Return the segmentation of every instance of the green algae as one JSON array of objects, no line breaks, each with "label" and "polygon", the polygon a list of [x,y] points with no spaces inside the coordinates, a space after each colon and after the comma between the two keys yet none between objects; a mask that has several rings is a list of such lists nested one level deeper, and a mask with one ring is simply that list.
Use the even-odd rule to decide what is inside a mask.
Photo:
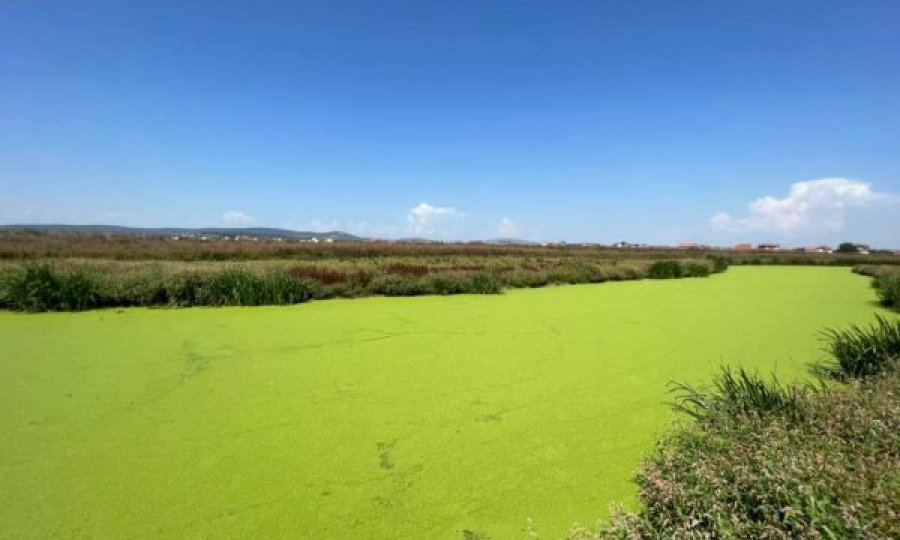
[{"label": "green algae", "polygon": [[31,315],[0,313],[0,431],[0,538],[475,538],[522,538],[530,517],[546,537],[558,537],[572,522],[593,523],[616,501],[634,505],[632,477],[639,460],[672,417],[665,386],[672,380],[704,382],[722,362],[776,372],[784,380],[806,376],[806,363],[822,358],[817,333],[824,327],[869,320],[877,310],[868,280],[840,268],[740,267],[707,279],[627,282],[510,291],[503,295],[335,300],[291,307],[109,310]]}]

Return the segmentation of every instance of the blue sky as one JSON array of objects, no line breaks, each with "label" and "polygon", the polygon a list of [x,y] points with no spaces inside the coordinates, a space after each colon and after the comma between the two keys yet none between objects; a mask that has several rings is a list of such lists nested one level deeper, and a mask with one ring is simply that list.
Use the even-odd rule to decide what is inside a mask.
[{"label": "blue sky", "polygon": [[742,241],[780,241],[798,245],[851,239],[900,248],[900,1],[636,1],[272,2],[192,1],[13,2],[0,5],[0,223],[56,222],[167,226],[250,225],[343,230],[371,236],[464,239],[510,236],[542,240],[735,243]]}]

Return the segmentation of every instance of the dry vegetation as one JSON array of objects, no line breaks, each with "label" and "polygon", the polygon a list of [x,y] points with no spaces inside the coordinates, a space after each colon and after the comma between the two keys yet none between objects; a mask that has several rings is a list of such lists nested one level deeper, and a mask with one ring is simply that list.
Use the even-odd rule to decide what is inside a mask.
[{"label": "dry vegetation", "polygon": [[374,295],[411,296],[427,294],[500,293],[502,289],[651,278],[703,277],[726,269],[729,264],[799,264],[852,265],[861,261],[897,263],[900,258],[884,255],[876,257],[854,254],[811,254],[795,252],[737,252],[695,249],[647,248],[616,249],[594,245],[554,246],[370,241],[322,243],[222,238],[183,238],[175,240],[170,237],[60,233],[8,232],[0,234],[0,307],[32,311],[89,309],[93,307],[292,304],[317,299]]}]

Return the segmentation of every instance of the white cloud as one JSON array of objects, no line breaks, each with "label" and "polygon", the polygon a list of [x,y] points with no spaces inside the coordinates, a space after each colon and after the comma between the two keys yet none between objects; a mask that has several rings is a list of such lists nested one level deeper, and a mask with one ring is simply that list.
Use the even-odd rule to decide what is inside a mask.
[{"label": "white cloud", "polygon": [[222,223],[227,227],[240,227],[252,224],[255,220],[253,217],[241,211],[236,211],[232,210],[224,213],[222,216]]},{"label": "white cloud", "polygon": [[414,234],[419,235],[425,235],[434,233],[438,224],[449,219],[462,217],[465,214],[452,207],[443,207],[433,206],[425,202],[423,202],[409,210],[408,217],[409,230]]},{"label": "white cloud", "polygon": [[521,235],[521,231],[517,224],[511,219],[507,217],[503,217],[500,222],[497,229],[497,234],[503,238],[509,238],[516,237]]},{"label": "white cloud", "polygon": [[749,214],[743,217],[735,218],[727,213],[719,213],[710,218],[710,225],[716,230],[738,233],[753,231],[788,234],[811,231],[842,231],[852,210],[868,208],[880,201],[887,200],[892,196],[873,191],[869,183],[843,178],[824,178],[820,179],[793,183],[786,197],[781,198],[766,196],[757,199],[748,204]]},{"label": "white cloud", "polygon": [[733,224],[733,220],[729,214],[723,212],[715,215],[710,219],[710,223],[715,229],[720,230],[726,230],[730,228]]}]

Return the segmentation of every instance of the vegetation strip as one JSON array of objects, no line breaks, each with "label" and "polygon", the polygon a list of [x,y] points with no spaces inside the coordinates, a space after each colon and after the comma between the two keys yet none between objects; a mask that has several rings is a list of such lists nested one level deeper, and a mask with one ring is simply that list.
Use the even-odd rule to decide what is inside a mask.
[{"label": "vegetation strip", "polygon": [[594,531],[576,525],[567,535],[570,540],[664,538],[900,538],[900,319],[878,316],[874,325],[825,330],[831,363],[815,366],[817,372],[847,384],[789,385],[741,369],[723,368],[710,391],[683,384],[674,385],[677,409],[690,415],[695,422],[682,423],[660,440],[637,476],[642,507],[640,513],[617,512],[611,521]]},{"label": "vegetation strip", "polygon": [[279,261],[240,263],[124,263],[116,261],[76,261],[28,262],[0,267],[0,307],[22,311],[76,311],[104,307],[153,306],[245,306],[298,304],[314,299],[379,295],[402,296],[469,294],[499,294],[505,288],[538,287],[554,284],[594,283],[649,278],[658,279],[704,277],[727,268],[722,259],[606,262],[574,258],[516,259],[501,258],[401,259],[387,258],[382,260],[302,264]]}]

